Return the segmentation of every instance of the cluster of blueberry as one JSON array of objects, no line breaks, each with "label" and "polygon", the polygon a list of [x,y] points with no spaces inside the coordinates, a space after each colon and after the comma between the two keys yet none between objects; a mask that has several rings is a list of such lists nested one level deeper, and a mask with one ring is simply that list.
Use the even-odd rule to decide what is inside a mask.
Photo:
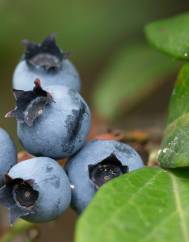
[{"label": "cluster of blueberry", "polygon": [[[14,222],[16,218],[20,217],[32,222],[46,222],[54,219],[65,211],[70,204],[80,213],[88,204],[98,189],[106,182],[120,175],[138,168],[143,167],[143,163],[140,157],[134,149],[123,143],[112,140],[95,140],[88,142],[86,140],[90,127],[90,111],[87,104],[79,94],[80,86],[80,80],[79,75],[75,68],[68,59],[68,54],[59,49],[56,44],[54,35],[51,35],[39,44],[25,40],[26,51],[16,68],[13,78],[13,91],[16,101],[16,105],[15,109],[7,113],[6,117],[15,117],[17,121],[17,133],[23,147],[31,154],[36,157],[17,163],[17,154],[15,146],[10,137],[2,128],[0,131],[0,203],[8,207],[10,223]],[[55,160],[63,158],[69,158],[64,168]]]}]

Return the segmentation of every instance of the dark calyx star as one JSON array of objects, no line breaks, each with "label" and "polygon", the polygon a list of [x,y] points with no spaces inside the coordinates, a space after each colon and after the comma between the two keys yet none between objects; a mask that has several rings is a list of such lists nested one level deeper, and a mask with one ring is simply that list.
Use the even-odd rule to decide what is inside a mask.
[{"label": "dark calyx star", "polygon": [[20,178],[13,179],[9,176],[5,174],[5,185],[0,188],[0,203],[9,209],[9,220],[10,224],[13,224],[17,218],[26,216],[35,213],[35,204],[37,200],[39,195],[38,191],[34,190],[32,186],[34,182],[33,180],[24,180]]},{"label": "dark calyx star", "polygon": [[57,71],[60,68],[62,60],[68,58],[70,54],[67,52],[63,52],[57,45],[55,39],[55,34],[52,34],[46,38],[40,43],[38,43],[32,42],[28,40],[24,40],[22,41],[26,48],[25,55],[24,53],[24,58],[29,66],[34,67],[41,67],[45,70],[49,72]]},{"label": "dark calyx star", "polygon": [[117,158],[115,154],[111,154],[110,156],[105,159],[94,165],[89,165],[88,167],[89,173],[89,177],[97,189],[103,185],[105,183],[111,180],[116,177],[128,172],[128,168],[126,165],[122,165],[121,161]]},{"label": "dark calyx star", "polygon": [[4,116],[7,117],[15,117],[18,121],[26,123],[29,127],[31,127],[36,119],[41,115],[42,115],[44,110],[46,106],[53,102],[53,98],[52,97],[49,93],[42,89],[40,82],[41,81],[37,79],[34,83],[35,83],[35,86],[32,91],[15,90],[14,88],[13,92],[16,100],[16,105],[15,109],[9,112]]}]

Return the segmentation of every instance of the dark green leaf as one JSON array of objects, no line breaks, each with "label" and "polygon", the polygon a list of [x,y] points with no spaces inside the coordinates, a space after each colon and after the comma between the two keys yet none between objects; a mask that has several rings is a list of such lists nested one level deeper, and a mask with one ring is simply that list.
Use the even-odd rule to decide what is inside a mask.
[{"label": "dark green leaf", "polygon": [[189,166],[189,64],[186,64],[181,70],[177,81],[171,97],[169,112],[168,123],[162,144],[162,147],[159,154],[159,158],[161,166],[171,168]]},{"label": "dark green leaf", "polygon": [[188,204],[189,196],[189,187],[188,170],[185,172],[178,172],[176,174],[157,168],[144,168],[115,179],[105,185],[99,191],[94,199],[81,217],[77,227],[76,242],[100,242],[98,241],[108,242],[176,242],[180,241],[185,242],[189,242],[189,208]]},{"label": "dark green leaf", "polygon": [[149,41],[150,42],[156,47],[162,51],[176,58],[185,60],[189,60],[189,33],[188,29],[189,17],[189,13],[186,13],[181,15],[167,19],[151,23],[151,24],[147,25],[146,30],[147,37]]},{"label": "dark green leaf", "polygon": [[156,90],[165,77],[177,69],[176,63],[172,61],[164,55],[160,54],[149,47],[143,44],[133,44],[120,51],[117,55],[113,57],[112,62],[105,71],[99,79],[99,84],[96,91],[94,95],[94,105],[99,114],[103,117],[110,119],[115,119],[119,115],[129,110],[144,98],[152,93],[152,91]]}]

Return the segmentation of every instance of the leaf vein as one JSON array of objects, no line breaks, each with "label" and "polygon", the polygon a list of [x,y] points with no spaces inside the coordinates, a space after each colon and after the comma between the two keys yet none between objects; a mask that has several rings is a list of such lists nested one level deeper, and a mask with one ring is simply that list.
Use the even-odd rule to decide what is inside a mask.
[{"label": "leaf vein", "polygon": [[185,219],[184,212],[184,208],[183,210],[182,203],[180,197],[180,193],[178,183],[177,185],[176,179],[171,173],[170,175],[172,182],[174,194],[175,199],[175,203],[179,218],[180,218],[180,225],[182,233],[184,240],[184,241],[188,242],[189,240],[189,236],[187,227],[187,223]]},{"label": "leaf vein", "polygon": [[[127,202],[128,204],[132,202],[137,195],[139,193],[145,189],[146,187],[147,186],[153,182],[151,181],[154,181],[158,176],[162,174],[162,171],[159,171],[150,178],[146,181],[147,182],[142,185],[144,186],[142,186],[134,193],[133,193]],[[123,203],[122,206],[121,206],[116,210],[112,211],[112,214],[111,215],[104,224],[103,223],[99,229],[98,228],[98,233],[96,233],[96,238],[99,238],[102,232],[104,233],[104,232],[103,228],[114,219],[116,214],[120,214],[118,213],[121,212],[125,205],[125,203]]]}]

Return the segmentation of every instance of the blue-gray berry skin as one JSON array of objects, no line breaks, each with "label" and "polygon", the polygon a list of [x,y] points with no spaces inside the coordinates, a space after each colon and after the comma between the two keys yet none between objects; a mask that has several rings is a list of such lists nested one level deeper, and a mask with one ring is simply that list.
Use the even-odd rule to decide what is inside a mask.
[{"label": "blue-gray berry skin", "polygon": [[[117,141],[109,140],[95,140],[90,142],[83,147],[72,159],[68,161],[65,168],[71,183],[72,187],[72,205],[80,214],[83,210],[88,204],[98,189],[96,184],[94,182],[94,177],[90,177],[90,168],[95,167],[103,161],[114,157],[113,163],[116,158],[118,160],[124,169],[123,173],[129,172],[144,166],[143,162],[139,155],[133,148],[126,144]],[[97,181],[100,175],[98,171]],[[104,175],[104,180],[108,179]],[[121,175],[120,173],[115,176]],[[103,170],[106,172],[107,170]]]},{"label": "blue-gray berry skin", "polygon": [[[67,176],[63,168],[54,160],[50,158],[44,157],[38,157],[23,161],[12,167],[8,173],[9,181],[6,186],[2,187],[0,190],[0,201],[9,208],[10,222],[13,223],[18,217],[22,217],[22,218],[31,222],[38,223],[47,222],[53,220],[59,216],[67,209],[70,204],[71,198],[71,190],[69,181]],[[31,186],[29,190],[28,191],[28,186]]]},{"label": "blue-gray berry skin", "polygon": [[57,45],[55,40],[55,36],[56,35],[52,34],[44,39],[41,43],[37,43],[26,40],[22,42],[26,48],[25,52],[21,60],[16,67],[13,76],[13,88],[19,90],[23,90],[28,91],[33,89],[33,83],[36,78],[40,79],[43,85],[64,85],[69,87],[78,91],[80,90],[80,77],[78,72],[72,63],[68,59],[69,53],[62,51]]},{"label": "blue-gray berry skin", "polygon": [[89,131],[91,118],[90,111],[88,106],[79,93],[72,89],[67,88],[63,86],[49,86],[44,89],[51,95],[53,101],[49,105],[45,106],[44,110],[40,116],[36,118],[31,127],[24,122],[17,120],[17,133],[20,141],[24,148],[30,153],[37,156],[45,156],[53,158],[58,159],[71,156],[83,146],[86,140]]},{"label": "blue-gray berry skin", "polygon": [[4,174],[6,174],[12,166],[16,164],[17,158],[17,154],[16,147],[8,133],[4,130],[5,129],[0,128],[0,186],[4,185],[3,184],[4,178]]},{"label": "blue-gray berry skin", "polygon": [[53,73],[49,73],[44,70],[40,68],[37,68],[33,69],[29,66],[25,60],[21,60],[19,64],[16,67],[15,71],[13,75],[13,88],[15,89],[28,91],[33,89],[33,84],[34,80],[38,78],[40,79],[43,86],[50,85],[64,85],[75,90],[80,91],[80,78],[79,74],[74,66],[69,60],[66,59],[61,62],[61,67],[58,72]]}]

